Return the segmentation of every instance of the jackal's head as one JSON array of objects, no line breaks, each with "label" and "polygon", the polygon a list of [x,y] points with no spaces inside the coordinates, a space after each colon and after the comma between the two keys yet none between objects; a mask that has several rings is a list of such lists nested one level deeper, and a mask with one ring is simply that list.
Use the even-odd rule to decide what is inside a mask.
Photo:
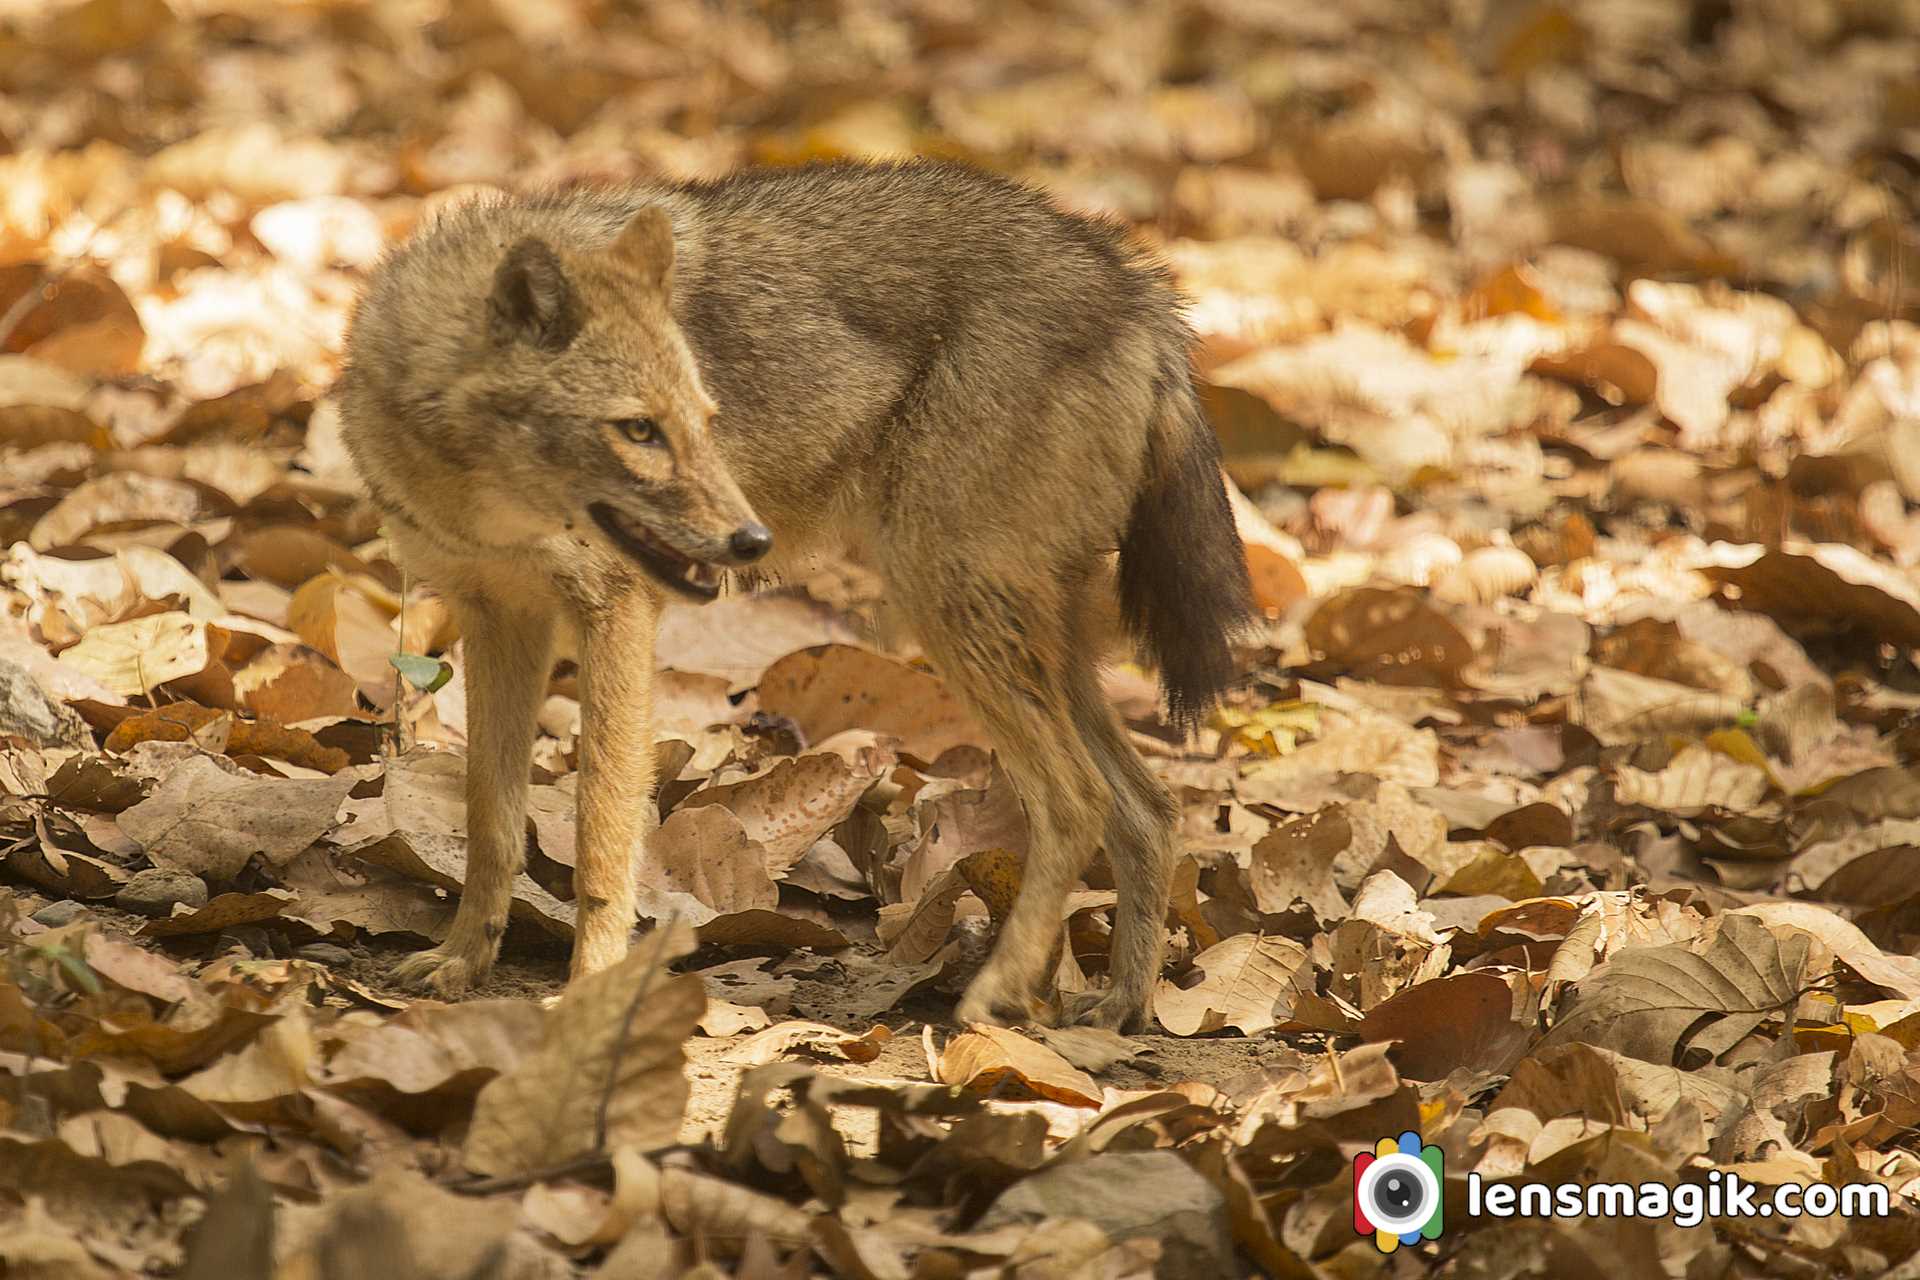
[{"label": "jackal's head", "polygon": [[467,411],[492,419],[491,439],[514,441],[512,460],[504,465],[515,502],[538,520],[606,539],[665,586],[696,599],[717,594],[720,570],[756,560],[770,548],[771,536],[747,502],[708,433],[717,409],[670,308],[674,246],[671,225],[662,209],[641,209],[609,247],[593,253],[559,249],[536,237],[523,238],[506,250],[494,274],[487,312],[487,364],[471,385]]}]

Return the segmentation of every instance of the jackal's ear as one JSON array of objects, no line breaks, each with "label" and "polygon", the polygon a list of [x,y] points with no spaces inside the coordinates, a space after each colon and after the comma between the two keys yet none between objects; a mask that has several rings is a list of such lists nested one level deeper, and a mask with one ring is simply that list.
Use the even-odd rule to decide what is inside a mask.
[{"label": "jackal's ear", "polygon": [[657,206],[646,206],[632,218],[611,247],[610,252],[629,270],[638,274],[652,286],[663,291],[670,288],[675,249],[671,223],[666,213]]},{"label": "jackal's ear", "polygon": [[580,307],[553,248],[541,240],[529,236],[518,241],[506,253],[495,272],[489,304],[490,330],[498,341],[524,341],[545,351],[556,352],[567,348],[581,327]]}]

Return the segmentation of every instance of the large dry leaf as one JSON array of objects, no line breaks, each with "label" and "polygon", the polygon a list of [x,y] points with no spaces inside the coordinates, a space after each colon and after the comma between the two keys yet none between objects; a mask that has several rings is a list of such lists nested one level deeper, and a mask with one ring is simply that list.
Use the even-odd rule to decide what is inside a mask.
[{"label": "large dry leaf", "polygon": [[541,1045],[480,1091],[461,1157],[464,1166],[481,1175],[508,1175],[548,1168],[589,1153],[628,1146],[646,1152],[676,1141],[688,1093],[683,1045],[704,1009],[705,993],[697,975],[670,975],[666,964],[693,948],[692,930],[680,926],[656,931],[619,964],[575,982],[545,1018]]},{"label": "large dry leaf", "polygon": [[1345,917],[1348,905],[1334,884],[1334,861],[1353,841],[1353,829],[1345,810],[1335,807],[1277,826],[1251,849],[1248,879],[1256,905],[1262,913],[1277,914],[1303,902],[1323,924]]},{"label": "large dry leaf", "polygon": [[157,523],[188,524],[199,511],[199,497],[191,485],[133,472],[117,472],[88,482],[73,490],[35,524],[28,540],[37,551],[73,545],[98,526]]},{"label": "large dry leaf", "polygon": [[820,752],[784,759],[754,777],[706,786],[681,800],[668,823],[701,806],[718,804],[733,813],[748,838],[760,845],[767,871],[780,877],[850,812],[864,792],[894,764],[892,752],[882,746],[860,752],[854,765],[838,755]]},{"label": "large dry leaf", "polygon": [[[36,264],[19,263],[0,270],[0,311],[18,316],[5,339],[6,349],[81,375],[106,378],[129,374],[138,369],[146,338],[139,313],[120,285],[108,273],[89,267],[54,272]],[[14,312],[15,303],[31,292],[38,297],[22,311]]]},{"label": "large dry leaf", "polygon": [[1391,684],[1457,686],[1461,672],[1475,656],[1472,644],[1454,624],[1426,603],[1416,591],[1365,588],[1344,592],[1322,604],[1306,623],[1307,644],[1349,676]]},{"label": "large dry leaf", "polygon": [[204,671],[209,661],[207,625],[184,612],[170,611],[125,622],[94,627],[74,646],[59,654],[59,662],[98,682],[122,697],[151,697],[155,686]]},{"label": "large dry leaf", "polygon": [[1738,588],[1740,607],[1769,614],[1791,629],[1818,622],[1843,627],[1852,627],[1877,640],[1920,647],[1920,588],[1913,579],[1853,547],[1835,542],[1774,548],[1725,546],[1716,563],[1701,570],[1709,577]]},{"label": "large dry leaf", "polygon": [[815,1021],[794,1020],[782,1022],[759,1031],[728,1050],[726,1060],[754,1066],[770,1063],[796,1051],[827,1059],[865,1063],[877,1058],[893,1034],[887,1027],[876,1025],[863,1034],[845,1031]]},{"label": "large dry leaf", "polygon": [[244,925],[256,925],[286,915],[297,901],[296,895],[284,889],[272,888],[250,893],[233,892],[217,894],[197,909],[176,903],[170,916],[150,920],[139,929],[138,936],[159,938],[203,934],[215,934]]},{"label": "large dry leaf", "polygon": [[956,696],[936,677],[890,657],[850,646],[837,644],[814,647],[782,658],[766,669],[757,690],[763,712],[792,719],[810,745],[851,728],[869,729],[899,738],[901,751],[933,762],[946,750],[957,745],[986,745],[986,736]]},{"label": "large dry leaf", "polygon": [[155,865],[190,871],[214,882],[232,880],[256,853],[276,865],[287,862],[334,828],[339,808],[358,779],[351,772],[325,779],[271,779],[247,772],[231,773],[206,756],[195,756],[172,771],[150,797],[118,815],[119,827],[140,844]]},{"label": "large dry leaf", "polygon": [[[775,908],[779,893],[768,867],[769,857],[760,843],[749,836],[732,810],[718,804],[678,809],[647,838],[635,874],[642,885],[671,894],[692,897],[706,912],[695,912],[690,924],[703,925],[716,915]],[[660,919],[657,910],[644,913]]]},{"label": "large dry leaf", "polygon": [[1531,1038],[1532,1026],[1517,1016],[1515,991],[1507,978],[1487,972],[1458,972],[1412,986],[1369,1009],[1357,1032],[1366,1041],[1398,1041],[1392,1056],[1403,1075],[1412,1080],[1439,1080],[1458,1069],[1502,1076],[1524,1052]]},{"label": "large dry leaf", "polygon": [[360,588],[368,581],[362,575],[350,579],[329,571],[310,580],[297,590],[288,606],[288,624],[299,638],[328,657],[356,681],[359,692],[380,707],[392,701],[396,676],[388,660],[401,646],[390,616]]},{"label": "large dry leaf", "polygon": [[772,665],[794,652],[814,646],[845,644],[859,640],[859,632],[827,607],[794,592],[776,592],[733,597],[698,606],[671,603],[662,611],[655,657],[661,666],[682,672],[705,674],[725,679],[737,689],[752,687]]},{"label": "large dry leaf", "polygon": [[274,525],[254,530],[230,542],[235,562],[253,578],[291,591],[333,569],[349,574],[367,572],[369,566],[349,549],[318,531],[299,525]]},{"label": "large dry leaf", "polygon": [[963,858],[982,849],[997,848],[1024,855],[1029,839],[1025,807],[1009,778],[997,768],[991,773],[986,788],[953,790],[934,795],[923,792],[914,805],[913,818],[921,837],[907,848],[900,874],[899,893],[902,901],[917,902],[933,879]]},{"label": "large dry leaf", "polygon": [[1622,1124],[1655,1124],[1684,1103],[1696,1107],[1709,1122],[1742,1100],[1740,1090],[1705,1073],[1686,1071],[1625,1056],[1600,1045],[1570,1043],[1555,1049],[1535,1052],[1514,1066],[1509,1081],[1489,1106],[1489,1112],[1505,1107],[1523,1107],[1544,1121],[1570,1115]]},{"label": "large dry leaf", "polygon": [[1195,957],[1193,965],[1202,978],[1186,989],[1163,980],[1153,999],[1154,1015],[1167,1030],[1178,1036],[1201,1035],[1231,1026],[1250,1036],[1270,1029],[1288,1016],[1297,997],[1314,995],[1313,966],[1306,949],[1289,939],[1238,933]]},{"label": "large dry leaf", "polygon": [[323,716],[350,716],[355,713],[355,680],[317,652],[298,645],[274,645],[254,655],[253,660],[234,673],[234,696],[246,710],[282,723],[318,720]]},{"label": "large dry leaf", "polygon": [[538,1004],[525,1000],[475,1000],[453,1005],[417,1003],[375,1027],[353,1035],[329,1057],[321,1077],[331,1088],[377,1095],[392,1091],[404,1094],[449,1093],[472,1097],[488,1082],[518,1065],[540,1043],[545,1018]]},{"label": "large dry leaf", "polygon": [[[1736,909],[1727,915],[1752,916],[1771,926],[1783,926],[1812,934],[1864,979],[1907,999],[1920,999],[1920,955],[1890,954],[1877,947],[1859,927],[1823,905],[1803,902],[1770,902]],[[1912,871],[1920,868],[1909,867],[1908,884],[1913,885]]]},{"label": "large dry leaf", "polygon": [[1750,915],[1723,916],[1712,940],[1703,950],[1680,945],[1623,951],[1581,979],[1571,1005],[1537,1047],[1536,1052],[1572,1043],[1600,1043],[1632,1057],[1670,1066],[1683,1054],[1714,1059],[1768,1020],[1788,1018],[1800,995],[1817,976],[1812,936],[1798,930],[1778,934]]}]

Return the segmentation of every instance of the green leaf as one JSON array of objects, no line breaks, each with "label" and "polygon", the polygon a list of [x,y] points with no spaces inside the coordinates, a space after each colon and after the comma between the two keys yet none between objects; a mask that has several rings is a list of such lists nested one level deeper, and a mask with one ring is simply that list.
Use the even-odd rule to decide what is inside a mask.
[{"label": "green leaf", "polygon": [[85,960],[62,944],[41,947],[35,948],[54,961],[59,967],[67,972],[71,980],[83,991],[89,994],[99,994],[103,988],[100,980]]},{"label": "green leaf", "polygon": [[442,660],[420,655],[399,653],[389,656],[389,662],[410,683],[424,692],[432,693],[445,686],[453,675],[451,665]]}]

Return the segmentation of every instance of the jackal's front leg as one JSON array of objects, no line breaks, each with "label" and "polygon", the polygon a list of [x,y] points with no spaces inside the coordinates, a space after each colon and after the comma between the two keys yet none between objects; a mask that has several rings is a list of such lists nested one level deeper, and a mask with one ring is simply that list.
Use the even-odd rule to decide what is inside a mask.
[{"label": "jackal's front leg", "polygon": [[625,956],[635,921],[634,853],[648,822],[654,776],[651,706],[657,600],[637,586],[582,620],[581,678],[582,716],[575,885],[578,914],[570,978],[578,978],[613,965]]},{"label": "jackal's front leg", "polygon": [[466,663],[469,740],[465,788],[468,838],[466,879],[452,929],[444,942],[401,963],[395,975],[402,983],[440,996],[455,996],[485,978],[495,960],[508,917],[513,882],[524,862],[529,765],[537,710],[551,673],[554,624],[550,615],[479,597],[454,599],[454,609],[462,630]]}]

